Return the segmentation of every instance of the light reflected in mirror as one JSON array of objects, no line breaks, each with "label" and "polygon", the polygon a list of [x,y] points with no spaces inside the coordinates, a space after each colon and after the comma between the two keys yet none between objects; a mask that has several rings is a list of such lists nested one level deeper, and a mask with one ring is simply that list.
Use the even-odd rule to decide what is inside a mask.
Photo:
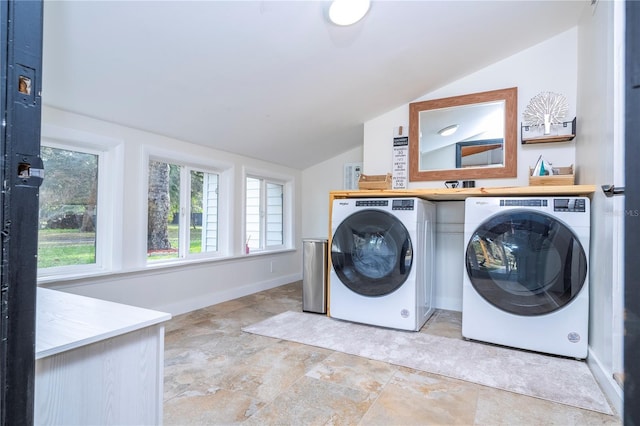
[{"label": "light reflected in mirror", "polygon": [[[517,105],[517,87],[493,91],[413,103],[410,106],[410,181],[505,177],[516,177],[517,125],[516,113]],[[455,129],[446,134],[447,129]]]}]

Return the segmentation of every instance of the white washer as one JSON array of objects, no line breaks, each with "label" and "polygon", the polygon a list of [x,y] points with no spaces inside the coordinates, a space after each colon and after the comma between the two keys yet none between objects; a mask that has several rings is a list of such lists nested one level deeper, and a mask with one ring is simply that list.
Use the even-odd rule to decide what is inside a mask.
[{"label": "white washer", "polygon": [[589,297],[588,265],[590,232],[590,200],[585,197],[485,197],[470,197],[465,200],[464,254],[462,333],[465,338],[535,351],[581,359],[586,358],[588,349]]},{"label": "white washer", "polygon": [[332,217],[331,267],[329,277],[329,315],[335,318],[384,327],[415,331],[419,330],[433,312],[434,248],[435,204],[418,198],[353,198],[333,200]]}]

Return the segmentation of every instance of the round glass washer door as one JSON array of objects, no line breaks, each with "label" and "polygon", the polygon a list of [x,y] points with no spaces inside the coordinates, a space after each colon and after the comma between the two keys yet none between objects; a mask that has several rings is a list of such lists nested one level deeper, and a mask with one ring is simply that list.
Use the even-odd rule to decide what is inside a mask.
[{"label": "round glass washer door", "polygon": [[404,225],[393,215],[384,211],[376,210],[362,210],[347,217],[337,228],[332,238],[331,251],[331,260],[334,270],[343,284],[353,291],[361,295],[374,297],[387,295],[401,287],[409,275],[413,261],[413,249],[409,234]]},{"label": "round glass washer door", "polygon": [[518,315],[527,316],[543,315],[558,310],[570,303],[578,294],[586,281],[587,273],[587,260],[584,248],[573,232],[562,222],[546,214],[528,210],[512,210],[491,217],[477,228],[471,237],[466,249],[466,271],[475,290],[490,304],[504,311]]}]

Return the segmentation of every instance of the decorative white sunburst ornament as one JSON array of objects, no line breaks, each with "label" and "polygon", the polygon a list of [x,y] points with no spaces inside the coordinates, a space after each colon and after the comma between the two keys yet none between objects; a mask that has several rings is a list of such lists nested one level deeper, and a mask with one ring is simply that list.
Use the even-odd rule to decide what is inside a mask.
[{"label": "decorative white sunburst ornament", "polygon": [[551,92],[542,92],[531,99],[523,114],[523,118],[526,125],[531,126],[537,126],[544,125],[544,135],[550,134],[550,130],[551,124],[557,124],[562,123],[568,112],[568,104],[566,99],[563,95]]}]

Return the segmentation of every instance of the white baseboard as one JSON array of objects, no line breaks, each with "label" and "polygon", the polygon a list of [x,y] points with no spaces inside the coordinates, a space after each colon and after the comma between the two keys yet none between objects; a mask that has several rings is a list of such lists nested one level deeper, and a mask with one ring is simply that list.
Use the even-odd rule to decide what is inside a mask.
[{"label": "white baseboard", "polygon": [[623,408],[623,391],[616,381],[613,378],[613,373],[606,370],[596,355],[589,349],[587,364],[608,400],[612,406],[612,408],[618,416],[622,416]]},{"label": "white baseboard", "polygon": [[209,294],[179,301],[175,303],[152,307],[151,309],[169,313],[174,316],[182,314],[234,299],[294,282],[302,279],[301,274],[293,274],[286,276],[281,276],[275,279],[254,283],[231,289],[209,293]]}]

